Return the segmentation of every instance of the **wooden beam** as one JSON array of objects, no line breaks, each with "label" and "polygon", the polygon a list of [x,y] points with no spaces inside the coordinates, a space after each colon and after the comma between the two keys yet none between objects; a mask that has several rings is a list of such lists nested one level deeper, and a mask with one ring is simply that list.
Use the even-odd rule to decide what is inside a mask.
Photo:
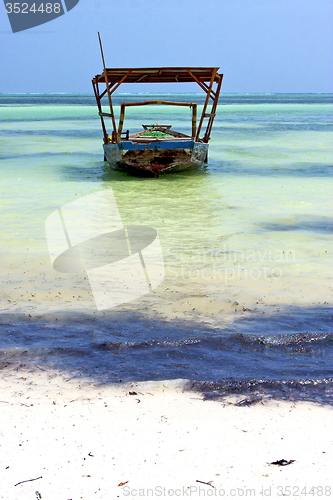
[{"label": "wooden beam", "polygon": [[104,57],[100,33],[98,32],[99,41],[100,45],[101,52],[103,64],[105,81],[107,89],[109,104],[110,108],[110,112],[112,116],[113,132],[114,132],[113,137],[113,141],[114,139],[117,144],[119,141],[117,134],[116,125],[113,110],[111,95],[109,85],[107,74],[107,70],[106,70]]},{"label": "wooden beam", "polygon": [[218,103],[219,96],[223,78],[223,75],[220,75],[220,79],[218,83],[215,95],[215,98],[212,106],[210,115],[208,123],[206,128],[206,132],[204,138],[204,142],[207,143],[209,142],[211,132],[215,116]]},{"label": "wooden beam", "polygon": [[139,82],[148,76],[146,73],[145,75],[143,75],[138,79],[134,82],[137,83]]},{"label": "wooden beam", "polygon": [[[108,92],[107,87],[102,93],[100,96],[101,100],[107,92],[107,90]],[[112,85],[111,83],[110,86],[110,90],[112,86]]]},{"label": "wooden beam", "polygon": [[196,135],[196,129],[197,111],[197,105],[196,102],[193,106],[192,117],[192,138],[195,139]]},{"label": "wooden beam", "polygon": [[125,105],[123,106],[129,107],[133,106],[150,105],[154,105],[158,104],[165,105],[184,106],[191,107],[197,103],[179,102],[172,101],[152,100],[148,100],[150,101],[145,101],[126,103],[121,103]]},{"label": "wooden beam", "polygon": [[197,103],[189,103],[169,101],[155,100],[148,101],[144,101],[131,103],[121,103],[120,120],[119,119],[118,136],[120,137],[123,127],[125,112],[125,108],[128,107],[148,105],[154,105],[158,104],[165,105],[181,106],[185,106],[193,108],[192,115],[192,137],[195,137],[196,131],[197,106]]},{"label": "wooden beam", "polygon": [[122,132],[123,125],[125,112],[125,105],[123,102],[121,105],[120,117],[118,130],[118,134],[119,138]]},{"label": "wooden beam", "polygon": [[[213,88],[210,93],[210,96],[214,101],[215,97],[215,91],[214,93]],[[203,85],[207,93],[209,91],[209,87],[206,85],[207,84],[203,82]]]},{"label": "wooden beam", "polygon": [[108,136],[104,121],[102,114],[102,108],[99,94],[98,83],[93,80],[92,82],[96,100],[98,109],[99,111],[99,115],[101,119],[101,123],[103,132],[104,140],[104,144],[107,144],[108,142]]},{"label": "wooden beam", "polygon": [[196,140],[197,142],[199,139],[199,137],[201,129],[206,111],[212,88],[214,82],[217,69],[215,68],[212,73],[210,84],[206,97],[201,117],[197,131]]},{"label": "wooden beam", "polygon": [[127,78],[130,74],[131,74],[132,70],[129,70],[126,74],[115,86],[112,90],[111,94],[115,92],[115,91]]},{"label": "wooden beam", "polygon": [[103,117],[111,117],[112,119],[113,115],[109,113],[99,112],[99,115]]},{"label": "wooden beam", "polygon": [[203,82],[200,81],[193,73],[190,69],[187,69],[187,71],[191,76],[206,93],[207,91],[207,90],[204,86]]}]

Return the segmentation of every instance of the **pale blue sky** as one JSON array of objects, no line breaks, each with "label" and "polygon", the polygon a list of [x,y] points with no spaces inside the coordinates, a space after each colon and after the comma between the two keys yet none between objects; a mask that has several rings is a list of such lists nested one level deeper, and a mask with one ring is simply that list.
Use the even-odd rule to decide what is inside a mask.
[{"label": "pale blue sky", "polygon": [[[79,4],[68,13],[46,24],[26,31],[12,34],[3,3],[0,4],[0,92],[6,93],[45,92],[87,93],[92,91],[91,78],[102,70],[97,31],[101,33],[107,67],[154,66],[219,66],[225,77],[222,89],[224,93],[261,92],[305,92],[320,93],[333,92],[333,0],[97,0],[80,0]],[[147,91],[147,86],[122,87],[122,91]],[[197,91],[197,87],[178,87],[169,90]],[[159,91],[160,87],[150,88],[149,91]]]}]

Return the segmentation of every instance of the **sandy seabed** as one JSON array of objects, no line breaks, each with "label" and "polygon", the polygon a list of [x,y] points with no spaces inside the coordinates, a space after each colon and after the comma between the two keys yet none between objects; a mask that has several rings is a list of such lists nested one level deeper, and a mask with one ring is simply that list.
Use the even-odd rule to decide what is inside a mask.
[{"label": "sandy seabed", "polygon": [[[279,498],[285,496],[301,498],[333,497],[333,411],[331,407],[311,403],[265,400],[249,406],[236,404],[242,400],[241,396],[230,396],[218,401],[204,400],[202,394],[186,390],[186,381],[180,380],[97,386],[87,379],[66,378],[66,374],[39,368],[29,369],[18,365],[5,368],[1,373],[0,414],[0,441],[1,499],[12,500],[21,499],[78,500],[126,498]],[[287,465],[272,465],[279,460],[294,461]]]}]

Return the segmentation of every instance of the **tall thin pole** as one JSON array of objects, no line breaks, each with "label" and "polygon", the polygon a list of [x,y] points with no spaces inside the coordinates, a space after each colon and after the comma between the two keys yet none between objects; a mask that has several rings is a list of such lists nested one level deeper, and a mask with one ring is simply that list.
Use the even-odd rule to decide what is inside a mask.
[{"label": "tall thin pole", "polygon": [[119,141],[118,135],[117,133],[115,120],[113,110],[111,95],[109,85],[106,68],[101,39],[100,34],[98,31],[99,42],[100,44],[101,53],[103,64],[104,72],[104,76],[107,89],[109,103],[110,109],[110,113],[112,118],[113,130],[114,131],[113,135],[113,139],[117,144]]}]

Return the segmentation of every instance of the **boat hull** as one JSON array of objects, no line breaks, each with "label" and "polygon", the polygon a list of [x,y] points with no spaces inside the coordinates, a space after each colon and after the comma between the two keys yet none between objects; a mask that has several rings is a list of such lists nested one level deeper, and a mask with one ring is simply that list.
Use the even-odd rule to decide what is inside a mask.
[{"label": "boat hull", "polygon": [[129,140],[123,141],[117,144],[104,144],[104,150],[105,158],[111,168],[129,173],[135,175],[158,176],[165,173],[180,172],[200,168],[207,159],[208,148],[208,144],[188,139],[190,140],[157,140],[145,143],[140,143]]}]

